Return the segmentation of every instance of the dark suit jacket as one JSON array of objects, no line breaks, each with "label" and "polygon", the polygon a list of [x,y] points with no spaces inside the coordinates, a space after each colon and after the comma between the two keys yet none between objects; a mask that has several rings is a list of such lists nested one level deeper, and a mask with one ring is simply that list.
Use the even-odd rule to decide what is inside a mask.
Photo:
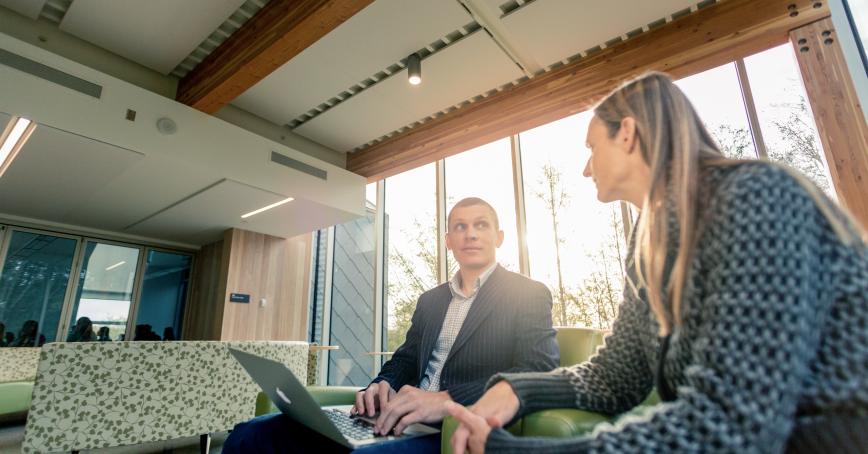
[{"label": "dark suit jacket", "polygon": [[[559,352],[551,319],[552,301],[550,292],[543,284],[507,270],[498,265],[479,290],[446,360],[441,374],[440,389],[447,390],[453,400],[464,405],[473,404],[482,394],[487,380],[497,372],[549,371],[559,365]],[[422,378],[441,330],[452,296],[448,282],[420,295],[405,342],[396,351],[391,359],[385,363],[379,375],[372,383],[386,380],[396,391],[405,385],[418,386]]]}]

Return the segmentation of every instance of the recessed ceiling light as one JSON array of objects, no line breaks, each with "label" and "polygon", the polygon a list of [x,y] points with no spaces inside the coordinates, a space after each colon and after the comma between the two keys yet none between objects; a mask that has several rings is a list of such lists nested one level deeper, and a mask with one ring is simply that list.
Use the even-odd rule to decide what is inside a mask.
[{"label": "recessed ceiling light", "polygon": [[28,119],[20,117],[12,117],[5,129],[0,137],[0,177],[6,171],[35,128],[37,124]]},{"label": "recessed ceiling light", "polygon": [[127,262],[123,261],[121,261],[117,263],[105,268],[105,271],[109,271],[119,267],[125,264]]},{"label": "recessed ceiling light", "polygon": [[289,202],[293,201],[294,199],[293,197],[289,197],[289,198],[282,200],[264,207],[251,212],[245,214],[241,216],[242,220],[247,218],[265,211],[271,209]]}]

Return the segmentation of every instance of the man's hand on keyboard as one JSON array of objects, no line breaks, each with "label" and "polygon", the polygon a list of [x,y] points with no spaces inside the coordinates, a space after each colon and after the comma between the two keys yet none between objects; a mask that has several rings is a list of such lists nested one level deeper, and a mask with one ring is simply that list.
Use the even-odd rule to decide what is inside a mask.
[{"label": "man's hand on keyboard", "polygon": [[406,427],[414,423],[434,423],[442,420],[448,412],[447,412],[445,403],[452,401],[447,391],[435,392],[425,391],[405,384],[397,394],[388,401],[387,405],[381,407],[381,412],[374,429],[374,434],[387,435],[393,428],[396,435],[400,435]]},{"label": "man's hand on keyboard", "polygon": [[366,415],[372,418],[386,406],[396,393],[386,381],[379,381],[381,382],[371,384],[367,388],[356,393],[356,400],[355,404],[351,410],[351,415]]}]

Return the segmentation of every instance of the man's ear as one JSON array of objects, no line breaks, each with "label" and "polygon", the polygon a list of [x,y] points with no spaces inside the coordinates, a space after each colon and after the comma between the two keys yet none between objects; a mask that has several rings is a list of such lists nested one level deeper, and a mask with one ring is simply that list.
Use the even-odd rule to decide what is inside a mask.
[{"label": "man's ear", "polygon": [[451,251],[452,249],[451,243],[450,241],[450,237],[448,233],[448,231],[444,236],[445,239],[446,249]]},{"label": "man's ear", "polygon": [[634,118],[627,116],[621,120],[620,128],[617,135],[618,143],[623,149],[623,150],[629,154],[638,148],[636,146],[638,143],[636,133],[636,123]]},{"label": "man's ear", "polygon": [[498,237],[496,243],[496,247],[499,248],[502,244],[504,240],[504,232],[501,230],[499,230],[498,233]]}]

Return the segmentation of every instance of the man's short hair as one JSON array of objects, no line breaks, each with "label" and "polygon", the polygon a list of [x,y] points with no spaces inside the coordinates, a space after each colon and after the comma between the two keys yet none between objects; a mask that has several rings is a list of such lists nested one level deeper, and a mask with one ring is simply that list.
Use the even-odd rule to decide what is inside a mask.
[{"label": "man's short hair", "polygon": [[494,219],[495,230],[500,230],[498,216],[494,208],[489,203],[482,199],[477,197],[467,197],[456,203],[450,210],[447,219],[447,233],[451,226],[451,218],[455,208],[481,205],[487,208],[491,213]]}]

